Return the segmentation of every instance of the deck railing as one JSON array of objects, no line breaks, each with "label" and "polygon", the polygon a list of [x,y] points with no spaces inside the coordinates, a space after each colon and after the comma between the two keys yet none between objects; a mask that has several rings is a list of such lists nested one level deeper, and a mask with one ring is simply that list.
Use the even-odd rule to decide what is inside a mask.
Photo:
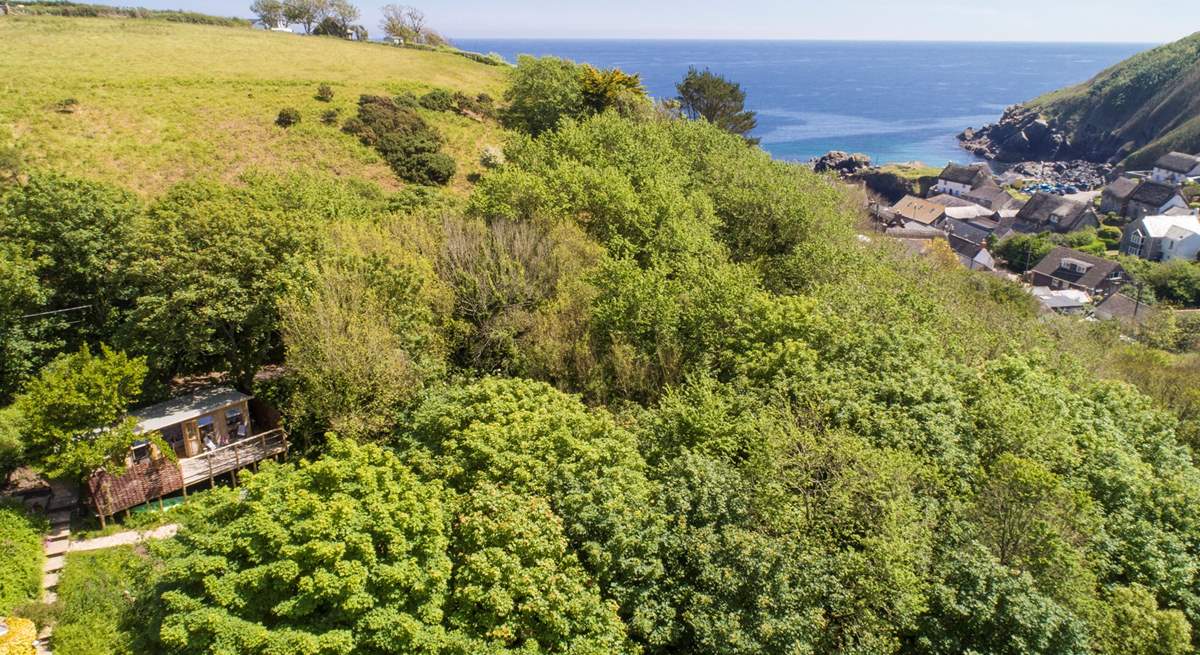
[{"label": "deck railing", "polygon": [[275,429],[236,441],[226,445],[190,458],[180,460],[179,464],[185,486],[206,480],[210,480],[219,475],[240,469],[248,465],[286,452],[288,448],[287,434],[281,429]]}]

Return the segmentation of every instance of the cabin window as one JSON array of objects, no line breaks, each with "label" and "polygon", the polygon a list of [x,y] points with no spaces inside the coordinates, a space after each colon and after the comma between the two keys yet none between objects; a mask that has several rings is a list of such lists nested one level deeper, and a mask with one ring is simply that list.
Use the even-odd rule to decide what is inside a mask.
[{"label": "cabin window", "polygon": [[225,413],[227,433],[233,438],[239,439],[245,437],[247,430],[244,419],[244,414],[240,408],[229,408]]},{"label": "cabin window", "polygon": [[183,458],[187,456],[186,444],[184,434],[181,425],[176,424],[159,430],[164,440],[172,449],[177,457]]},{"label": "cabin window", "polygon": [[143,440],[135,442],[132,448],[132,455],[134,463],[138,463],[149,460],[151,456],[150,443],[147,441]]}]

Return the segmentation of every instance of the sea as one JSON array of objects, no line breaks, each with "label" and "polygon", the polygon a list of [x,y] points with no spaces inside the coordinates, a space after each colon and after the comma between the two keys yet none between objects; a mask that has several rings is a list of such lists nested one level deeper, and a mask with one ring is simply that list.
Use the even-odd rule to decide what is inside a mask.
[{"label": "sea", "polygon": [[778,41],[465,39],[455,39],[457,47],[477,52],[496,53],[513,62],[519,54],[551,55],[639,74],[650,95],[659,98],[675,97],[675,85],[691,66],[710,70],[740,84],[747,95],[747,108],[758,112],[758,127],[753,133],[776,158],[806,161],[832,150],[866,153],[877,163],[917,161],[938,167],[949,161],[969,164],[975,156],[958,147],[956,136],[964,129],[994,122],[1008,106],[1069,85],[1084,82],[1102,70],[1156,44]]}]

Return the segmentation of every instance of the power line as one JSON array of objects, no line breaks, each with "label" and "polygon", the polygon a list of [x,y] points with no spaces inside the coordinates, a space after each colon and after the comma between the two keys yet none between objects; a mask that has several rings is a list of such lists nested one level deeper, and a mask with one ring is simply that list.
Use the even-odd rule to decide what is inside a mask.
[{"label": "power line", "polygon": [[79,306],[42,312],[24,315],[19,317],[19,319],[27,319],[58,314],[82,310],[91,308],[93,306],[89,304]]}]

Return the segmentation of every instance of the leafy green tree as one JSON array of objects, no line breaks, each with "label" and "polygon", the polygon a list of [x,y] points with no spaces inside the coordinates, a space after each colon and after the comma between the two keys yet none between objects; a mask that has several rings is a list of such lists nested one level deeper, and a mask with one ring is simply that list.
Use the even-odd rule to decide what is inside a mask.
[{"label": "leafy green tree", "polygon": [[460,495],[499,486],[524,498],[544,498],[559,521],[572,553],[597,586],[604,601],[615,603],[631,636],[652,643],[662,642],[672,612],[656,582],[664,574],[658,552],[662,530],[653,511],[653,489],[646,480],[634,435],[618,427],[606,411],[590,411],[578,400],[537,382],[488,378],[470,385],[451,388],[430,397],[413,415],[411,433],[400,432],[398,443],[429,479],[441,480]]},{"label": "leafy green tree", "polygon": [[963,653],[993,653],[999,655],[1083,655],[1091,652],[1086,623],[1038,589],[1029,573],[1018,573],[1002,565],[978,546],[961,549],[937,566],[940,579],[929,594],[929,608],[910,642],[911,652],[944,655]]},{"label": "leafy green tree", "polygon": [[593,113],[601,113],[612,108],[625,116],[634,116],[642,108],[648,108],[649,101],[639,75],[629,75],[617,68],[599,69],[586,64],[579,67],[579,73],[584,106]]},{"label": "leafy green tree", "polygon": [[511,75],[510,84],[504,95],[508,105],[502,116],[504,122],[509,127],[535,136],[555,128],[563,118],[580,116],[586,107],[583,87],[577,65],[570,61],[549,56],[539,58],[522,55]]},{"label": "leafy green tree", "polygon": [[639,652],[625,638],[625,628],[617,615],[616,604],[601,598],[591,577],[584,571],[564,534],[562,522],[543,498],[524,496],[485,483],[471,492],[457,509],[457,517],[452,536],[453,570],[450,585],[452,589],[446,612],[449,627],[468,636],[447,651],[464,655],[493,652],[606,654]]},{"label": "leafy green tree", "polygon": [[46,359],[48,353],[62,344],[54,335],[60,328],[53,315],[38,317],[33,315],[39,313],[50,296],[50,292],[37,277],[38,268],[34,260],[22,252],[26,249],[14,244],[0,242],[0,403],[6,403],[29,376],[35,372]]},{"label": "leafy green tree", "polygon": [[289,417],[297,424],[312,424],[308,431],[318,434],[330,428],[351,439],[387,435],[400,411],[412,403],[421,391],[444,373],[446,346],[435,322],[435,311],[446,311],[449,292],[438,284],[431,262],[390,245],[388,233],[367,227],[354,227],[355,248],[374,252],[351,252],[313,266],[311,286],[291,289],[280,301],[282,329],[288,373],[299,385],[290,402]]},{"label": "leafy green tree", "polygon": [[136,256],[135,239],[143,211],[140,201],[131,193],[106,184],[52,174],[32,174],[26,184],[13,188],[0,199],[0,240],[9,241],[35,265],[37,278],[51,293],[40,308],[47,310],[81,309],[72,313],[71,322],[78,326],[61,335],[73,349],[88,339],[111,339],[114,330],[133,293],[127,273],[130,261]]},{"label": "leafy green tree", "polygon": [[748,141],[757,142],[747,135],[757,126],[756,113],[745,109],[745,93],[737,83],[733,82],[706,69],[702,72],[692,66],[685,77],[676,87],[681,108],[684,115],[693,120],[702,118],[729,132],[745,137]]},{"label": "leafy green tree", "polygon": [[1054,245],[1050,240],[1041,235],[1025,235],[1021,234],[1004,240],[996,247],[996,254],[1004,260],[1008,268],[1017,273],[1023,273],[1034,267],[1053,249]]},{"label": "leafy green tree", "polygon": [[613,603],[602,600],[593,581],[570,551],[561,523],[544,501],[485,484],[460,497],[448,493],[436,482],[422,482],[393,451],[333,438],[327,457],[297,466],[272,466],[243,479],[242,492],[218,491],[198,502],[177,539],[158,547],[165,562],[155,595],[162,598],[158,635],[162,652],[297,653],[584,653],[631,652]]},{"label": "leafy green tree", "polygon": [[159,551],[165,561],[156,595],[162,598],[161,647],[165,653],[372,653],[439,652],[446,636],[441,624],[451,570],[447,549],[447,510],[437,485],[422,483],[391,452],[334,440],[327,457],[297,466],[271,466],[245,479],[240,492],[218,490],[193,509],[195,519]]},{"label": "leafy green tree", "polygon": [[256,15],[261,23],[268,29],[272,29],[280,25],[285,19],[285,8],[283,0],[254,0],[250,7],[250,11]]},{"label": "leafy green tree", "polygon": [[131,357],[103,346],[96,355],[85,345],[79,352],[59,356],[45,368],[36,379],[31,380],[16,402],[20,430],[25,442],[26,456],[49,476],[83,480],[99,468],[118,474],[124,470],[125,458],[134,441],[133,428],[136,422],[125,413],[139,396],[147,371],[144,359]]},{"label": "leafy green tree", "polygon": [[1176,610],[1160,610],[1154,595],[1140,585],[1113,588],[1107,599],[1111,617],[1097,637],[1097,651],[1107,653],[1126,653],[1142,655],[1181,655],[1192,652],[1191,639],[1192,630],[1183,613]]},{"label": "leafy green tree", "polygon": [[282,0],[282,7],[283,17],[289,24],[299,24],[303,26],[306,34],[312,33],[314,27],[325,17],[328,5],[328,0]]},{"label": "leafy green tree", "polygon": [[122,344],[130,351],[144,354],[157,376],[166,378],[180,373],[229,372],[236,381],[247,383],[260,366],[280,355],[278,298],[307,276],[307,263],[323,246],[322,224],[338,213],[354,213],[370,203],[355,192],[332,183],[300,178],[253,178],[242,188],[211,182],[188,182],[174,187],[151,208],[147,227],[140,240],[140,256],[131,271],[141,291],[122,331]]}]

